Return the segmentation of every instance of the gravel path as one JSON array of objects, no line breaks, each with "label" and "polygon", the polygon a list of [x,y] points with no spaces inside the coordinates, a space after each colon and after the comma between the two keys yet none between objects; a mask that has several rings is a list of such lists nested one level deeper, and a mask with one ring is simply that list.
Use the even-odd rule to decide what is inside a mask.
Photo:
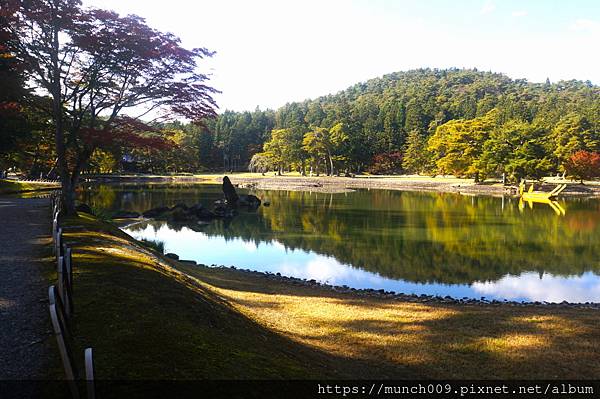
[{"label": "gravel path", "polygon": [[[25,199],[0,197],[0,380],[26,380],[48,378],[48,368],[58,355],[58,352],[54,353],[47,301],[47,288],[49,284],[46,273],[53,266],[49,259],[51,248],[48,244],[50,240],[51,225],[50,204],[48,199]],[[32,396],[36,392],[29,392]]]}]

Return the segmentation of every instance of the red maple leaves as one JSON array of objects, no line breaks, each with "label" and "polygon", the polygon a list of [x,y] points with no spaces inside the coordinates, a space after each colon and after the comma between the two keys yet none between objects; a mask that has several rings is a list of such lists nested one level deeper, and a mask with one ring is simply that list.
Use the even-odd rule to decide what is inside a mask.
[{"label": "red maple leaves", "polygon": [[589,179],[595,177],[600,177],[600,153],[581,150],[572,154],[565,166],[568,174],[581,180]]}]

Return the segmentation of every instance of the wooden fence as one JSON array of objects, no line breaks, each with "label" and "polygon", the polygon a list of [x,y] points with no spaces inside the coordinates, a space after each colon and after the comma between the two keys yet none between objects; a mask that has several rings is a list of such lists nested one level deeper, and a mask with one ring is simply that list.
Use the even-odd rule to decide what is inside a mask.
[{"label": "wooden fence", "polygon": [[[80,394],[77,382],[81,377],[75,365],[72,348],[72,329],[74,309],[73,290],[73,272],[72,251],[63,240],[63,230],[60,226],[61,207],[60,192],[57,191],[51,195],[52,211],[52,227],[53,249],[56,258],[57,284],[49,287],[49,309],[51,320],[69,387],[73,399],[80,399]],[[86,390],[88,399],[95,399],[94,365],[92,348],[87,348],[84,352]]]}]

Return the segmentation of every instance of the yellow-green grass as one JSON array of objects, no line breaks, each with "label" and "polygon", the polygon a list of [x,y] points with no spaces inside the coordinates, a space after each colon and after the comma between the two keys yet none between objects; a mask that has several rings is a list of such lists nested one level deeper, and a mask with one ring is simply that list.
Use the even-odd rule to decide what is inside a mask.
[{"label": "yellow-green grass", "polygon": [[94,347],[97,379],[241,379],[347,378],[356,376],[373,377],[380,376],[414,377],[396,365],[385,364],[380,367],[374,362],[339,355],[296,341],[252,320],[238,311],[206,285],[173,268],[161,257],[145,248],[114,227],[83,213],[78,217],[62,220],[65,241],[73,248],[75,316],[73,322],[75,352],[80,370],[84,347]]},{"label": "yellow-green grass", "polygon": [[0,179],[0,194],[7,194],[20,193],[34,191],[46,190],[59,188],[61,186],[57,183],[41,182],[22,182],[4,179]]},{"label": "yellow-green grass", "polygon": [[66,240],[74,248],[76,317],[74,321],[75,341],[78,354],[88,345],[95,348],[98,378],[142,379],[251,378],[321,378],[325,377],[386,378],[599,378],[600,311],[582,309],[417,303],[336,293],[320,288],[294,285],[235,270],[193,266],[165,259],[145,249],[116,228],[83,214],[78,218],[65,219]]},{"label": "yellow-green grass", "polygon": [[600,378],[600,367],[597,356],[600,351],[600,310],[529,306],[523,307],[480,305],[415,303],[392,299],[368,298],[311,287],[297,286],[234,270],[182,265],[182,270],[204,282],[206,288],[223,297],[241,312],[257,322],[297,342],[340,356],[369,360],[400,366],[416,374],[430,378],[507,379]]},{"label": "yellow-green grass", "polygon": [[[219,181],[225,175],[236,178],[245,179],[261,179],[277,177],[280,178],[312,178],[309,176],[303,176],[298,172],[286,172],[279,176],[274,172],[267,172],[263,175],[262,173],[246,172],[232,172],[230,173],[218,173],[194,174],[193,177],[203,179]],[[453,176],[439,176],[435,177],[416,175],[374,175],[366,173],[368,174],[354,176],[357,179],[391,179],[401,181],[422,181],[448,183],[473,183],[474,179],[457,178]],[[328,179],[326,178],[336,179],[340,177],[336,176],[329,176],[322,174],[319,176],[311,176],[315,179]]]}]

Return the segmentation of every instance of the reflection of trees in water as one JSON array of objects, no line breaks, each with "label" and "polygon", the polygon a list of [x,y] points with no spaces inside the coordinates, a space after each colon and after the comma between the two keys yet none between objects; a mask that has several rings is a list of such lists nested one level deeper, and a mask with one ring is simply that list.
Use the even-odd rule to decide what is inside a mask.
[{"label": "reflection of trees in water", "polygon": [[[152,184],[140,184],[138,185],[103,185],[93,186],[91,190],[83,189],[78,198],[94,207],[112,210],[126,210],[130,211],[143,212],[157,206],[172,206],[178,203],[185,203],[189,205],[201,202],[210,207],[213,201],[222,197],[221,191],[219,186],[208,186],[188,185],[180,184],[176,185]],[[112,193],[112,197],[107,195],[108,192]]]},{"label": "reflection of trees in water", "polygon": [[[558,217],[549,209],[541,208],[520,213],[516,201],[505,199],[504,209],[500,198],[482,197],[468,197],[450,194],[404,192],[374,190],[343,194],[328,194],[303,192],[263,191],[254,192],[260,197],[269,198],[272,204],[254,213],[242,212],[230,222],[217,220],[206,226],[192,225],[186,226],[209,235],[223,236],[227,239],[239,238],[256,243],[276,240],[291,249],[300,249],[337,257],[339,261],[393,278],[419,282],[464,283],[486,280],[496,280],[507,274],[517,275],[527,271],[546,272],[558,275],[578,275],[586,271],[600,271],[600,262],[597,256],[597,244],[600,240],[600,210],[598,201],[573,200],[564,205],[568,209],[566,217]],[[220,196],[218,188],[201,187],[203,194],[179,188],[145,191],[151,195],[137,195],[128,209],[137,210],[165,204],[170,205],[203,195],[207,198]],[[177,231],[183,225],[168,225]]]}]

